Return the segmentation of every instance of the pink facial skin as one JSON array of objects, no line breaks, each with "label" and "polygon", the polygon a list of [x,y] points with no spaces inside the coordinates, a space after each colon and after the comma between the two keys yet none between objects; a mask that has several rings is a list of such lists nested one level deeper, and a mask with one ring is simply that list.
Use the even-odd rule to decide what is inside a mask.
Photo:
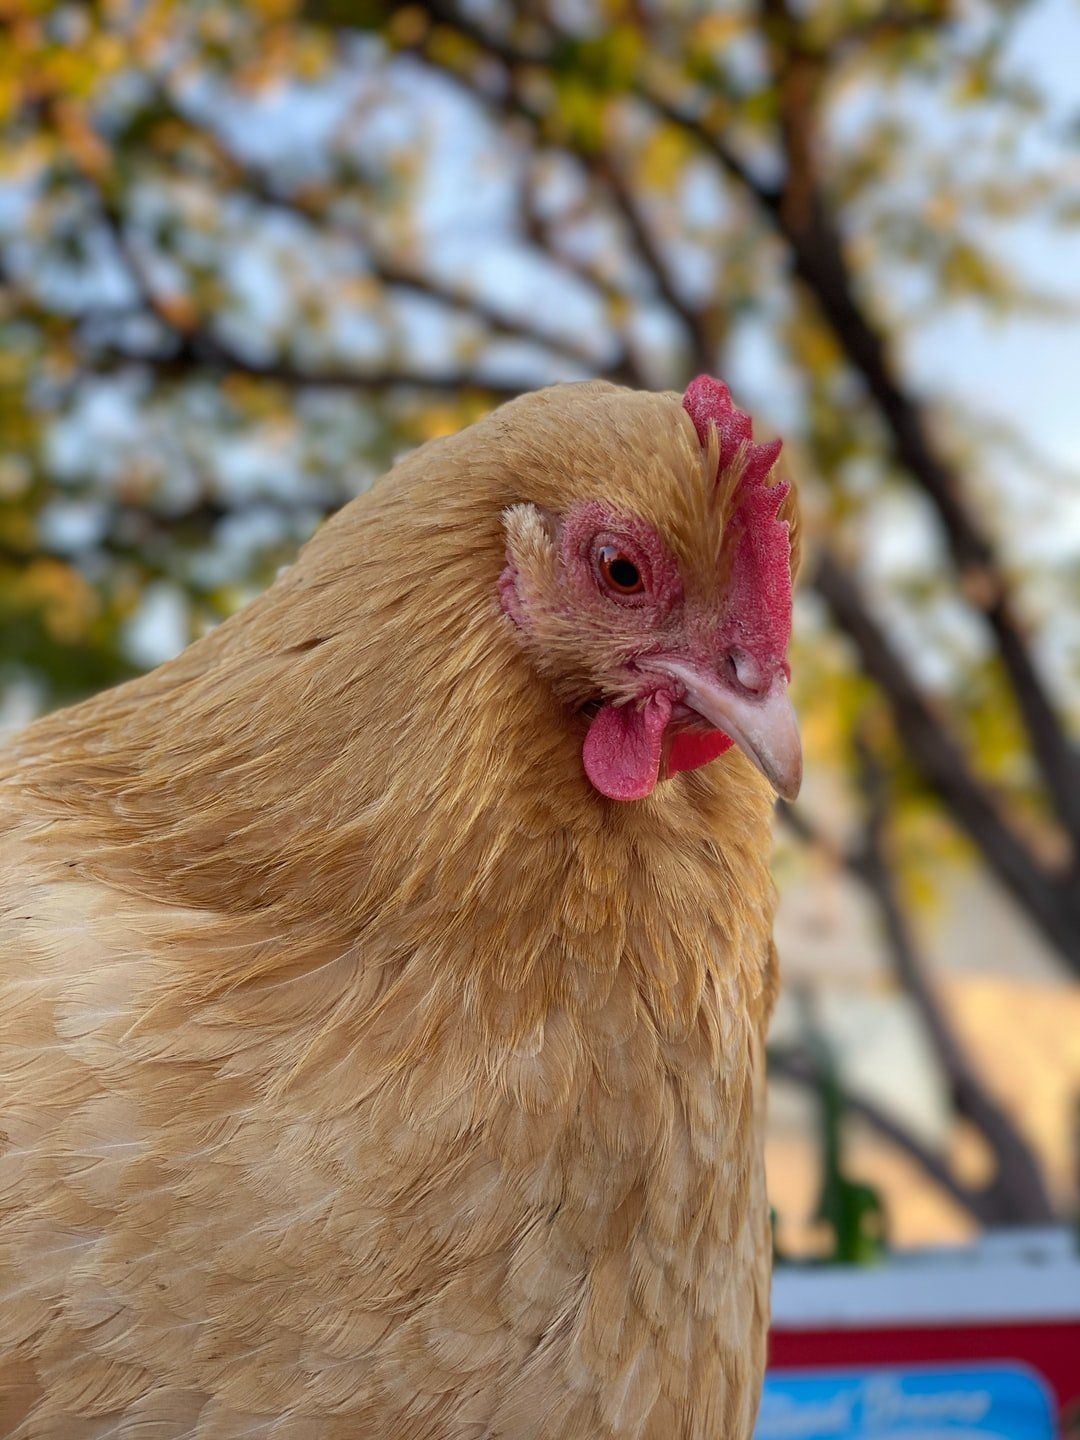
[{"label": "pink facial skin", "polygon": [[[650,670],[650,657],[661,651],[688,657],[704,669],[716,669],[715,653],[722,642],[716,615],[687,604],[676,560],[653,527],[640,517],[617,512],[595,501],[573,507],[559,522],[557,532],[558,600],[565,628],[595,647],[626,689],[628,680],[638,695],[622,703],[604,703],[590,722],[583,748],[583,766],[593,786],[608,798],[626,801],[645,798],[661,778],[704,765],[732,747],[731,737],[709,725],[681,702],[684,687],[675,679]],[[498,582],[502,607],[520,628],[529,628],[536,618],[514,567],[509,563]],[[639,593],[622,594],[607,584],[597,561],[607,546],[633,563],[643,582]]]},{"label": "pink facial skin", "polygon": [[[705,637],[712,625],[686,604],[676,561],[656,531],[640,517],[616,514],[594,503],[574,508],[566,518],[560,550],[565,574],[575,577],[575,588],[600,599],[601,612],[613,604],[635,611],[618,628],[628,633],[628,666],[643,673],[638,698],[622,704],[604,703],[590,723],[583,747],[583,766],[592,786],[609,799],[625,801],[641,799],[651,793],[659,779],[706,764],[731,747],[731,737],[706,725],[681,703],[682,685],[649,669],[649,656],[660,650],[690,655],[701,665],[710,666],[712,646]],[[641,595],[623,596],[607,588],[592,559],[597,549],[610,543],[636,564],[646,585]]]},{"label": "pink facial skin", "polygon": [[[734,408],[726,387],[709,377],[698,377],[683,399],[704,447],[713,424],[717,430],[720,470],[742,465],[726,542],[730,565],[722,593],[688,601],[674,557],[656,530],[641,517],[620,513],[596,501],[576,505],[557,521],[558,598],[546,597],[546,621],[557,623],[562,643],[576,642],[591,671],[609,678],[598,685],[615,693],[592,716],[583,746],[583,769],[596,790],[611,800],[628,801],[646,798],[660,779],[707,764],[738,743],[783,793],[792,794],[801,772],[797,736],[786,697],[792,602],[788,526],[776,518],[788,486],[765,484],[781,445],[753,443],[750,418]],[[502,607],[522,630],[532,630],[537,617],[511,560],[499,581]],[[620,593],[604,570],[603,557],[616,553],[632,563],[643,582],[634,593]],[[718,722],[731,720],[731,736]]]},{"label": "pink facial skin", "polygon": [[[636,620],[625,622],[631,631],[658,626],[683,599],[683,588],[676,563],[654,528],[639,517],[623,514],[595,501],[574,506],[563,519],[559,533],[559,551],[562,573],[583,600],[601,614],[611,614],[607,607],[613,603],[623,610],[642,612]],[[624,595],[605,586],[597,571],[596,552],[609,544],[614,546],[636,565],[644,582],[644,590],[638,594]]]}]

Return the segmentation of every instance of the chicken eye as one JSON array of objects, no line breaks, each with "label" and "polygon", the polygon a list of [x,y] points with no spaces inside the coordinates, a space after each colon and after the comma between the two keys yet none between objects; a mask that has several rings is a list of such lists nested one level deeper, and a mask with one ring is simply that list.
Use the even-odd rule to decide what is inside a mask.
[{"label": "chicken eye", "polygon": [[615,546],[608,545],[601,548],[597,557],[600,573],[607,584],[616,592],[625,595],[637,594],[645,590],[644,581],[637,564]]}]

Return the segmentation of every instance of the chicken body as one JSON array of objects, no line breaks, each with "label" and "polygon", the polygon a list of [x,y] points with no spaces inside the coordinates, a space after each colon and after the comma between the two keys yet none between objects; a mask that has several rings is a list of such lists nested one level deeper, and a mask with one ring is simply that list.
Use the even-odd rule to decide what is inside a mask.
[{"label": "chicken body", "polygon": [[520,400],[462,435],[423,447],[327,525],[264,597],[157,672],[29,728],[4,763],[0,799],[0,1437],[47,1440],[409,1440],[747,1440],[765,1361],[770,1243],[761,1154],[762,1040],[773,993],[768,785],[736,749],[626,805],[597,794],[581,773],[582,718],[537,671],[496,600],[506,506],[628,491],[638,510],[662,516],[703,474],[696,436],[676,398],[579,385]]}]

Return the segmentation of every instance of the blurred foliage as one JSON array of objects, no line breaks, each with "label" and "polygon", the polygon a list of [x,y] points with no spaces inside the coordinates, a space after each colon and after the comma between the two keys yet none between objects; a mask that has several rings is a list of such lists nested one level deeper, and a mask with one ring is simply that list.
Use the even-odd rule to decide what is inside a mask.
[{"label": "blurred foliage", "polygon": [[[154,653],[138,636],[148,593],[171,595],[185,635],[197,634],[262,586],[317,522],[411,444],[464,423],[507,393],[553,379],[604,373],[633,384],[681,388],[700,367],[730,376],[741,398],[786,436],[808,500],[811,539],[826,535],[870,587],[902,653],[999,801],[1048,855],[1059,843],[1016,705],[974,598],[954,576],[927,500],[903,465],[830,319],[800,283],[766,197],[812,148],[818,196],[842,237],[854,287],[900,361],[946,314],[1067,315],[1076,298],[1016,259],[1015,231],[1049,235],[1077,224],[1080,189],[1069,127],[1013,45],[1034,7],[1028,0],[816,0],[796,23],[782,6],[595,3],[572,7],[362,3],[358,0],[102,0],[94,5],[5,0],[0,63],[0,668],[6,681],[32,681],[48,704],[125,676]],[[1077,546],[1046,543],[1055,518],[1043,460],[995,414],[970,415],[949,396],[921,395],[916,373],[906,375],[1022,596],[1031,639],[1063,709],[1075,701]],[[854,726],[876,723],[901,803],[896,825],[912,894],[930,896],[942,851],[960,845],[872,684],[813,597],[806,598],[795,666],[813,759],[847,765]]]},{"label": "blurred foliage", "polygon": [[817,1097],[820,1110],[822,1173],[822,1184],[815,1220],[827,1227],[832,1244],[822,1258],[841,1264],[871,1263],[883,1255],[887,1235],[885,1210],[880,1196],[875,1188],[849,1174],[845,1154],[845,1136],[846,1102],[835,1062],[824,1036],[815,1033],[811,1049],[817,1061]]}]

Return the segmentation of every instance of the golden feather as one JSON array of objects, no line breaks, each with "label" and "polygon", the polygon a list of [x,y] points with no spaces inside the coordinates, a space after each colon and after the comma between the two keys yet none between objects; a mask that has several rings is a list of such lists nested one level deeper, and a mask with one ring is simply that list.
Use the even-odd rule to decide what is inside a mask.
[{"label": "golden feather", "polygon": [[0,778],[0,1017],[0,1435],[14,1439],[356,1440],[360,1437],[745,1440],[751,1432],[764,1354],[770,1245],[761,1156],[762,1035],[772,997],[768,787],[736,751],[626,807],[598,799],[580,773],[581,726],[529,666],[495,600],[508,508],[610,496],[661,526],[688,567],[715,561],[714,519],[696,437],[676,398],[586,384],[519,399],[460,435],[424,446],[326,525],[266,595],[159,671],[32,726],[6,756]]}]

